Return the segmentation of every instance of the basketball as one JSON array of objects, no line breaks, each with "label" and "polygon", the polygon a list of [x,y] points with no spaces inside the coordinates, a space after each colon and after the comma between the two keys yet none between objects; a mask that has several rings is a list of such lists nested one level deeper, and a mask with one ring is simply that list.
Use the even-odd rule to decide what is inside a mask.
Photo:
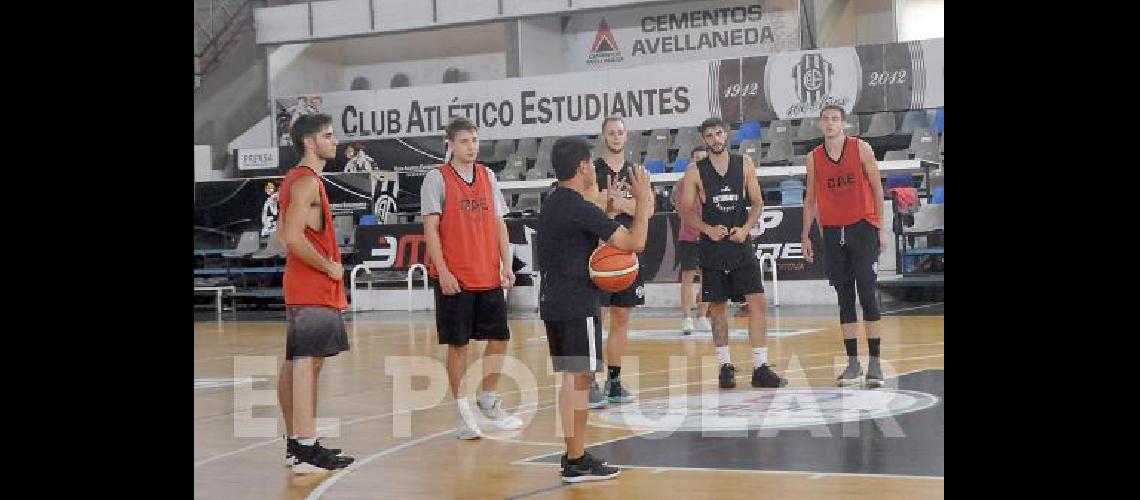
[{"label": "basketball", "polygon": [[627,289],[637,277],[639,270],[639,261],[635,253],[622,250],[610,244],[606,244],[599,247],[591,254],[589,262],[589,271],[591,279],[601,289],[608,292],[616,292]]}]

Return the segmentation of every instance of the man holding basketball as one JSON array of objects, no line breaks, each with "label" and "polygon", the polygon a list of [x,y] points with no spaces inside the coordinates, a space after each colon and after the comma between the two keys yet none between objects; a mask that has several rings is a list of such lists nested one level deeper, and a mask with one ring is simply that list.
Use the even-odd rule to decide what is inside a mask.
[{"label": "man holding basketball", "polygon": [[537,260],[541,269],[540,316],[544,322],[554,370],[562,373],[558,404],[567,450],[562,459],[562,480],[569,483],[608,479],[618,476],[620,470],[589,454],[584,450],[588,392],[594,373],[602,370],[600,306],[600,292],[589,276],[589,260],[600,239],[626,252],[638,252],[644,249],[654,198],[648,173],[640,166],[630,170],[630,188],[635,205],[632,225],[627,229],[590,201],[597,192],[596,170],[591,162],[588,143],[580,137],[564,137],[556,141],[552,150],[552,162],[559,185],[545,200],[539,218],[537,232]]},{"label": "man holding basketball", "polygon": [[[762,213],[763,201],[754,166],[750,157],[730,154],[727,145],[729,139],[725,123],[720,118],[708,118],[698,128],[710,155],[686,171],[682,180],[684,195],[681,200],[680,212],[685,224],[700,232],[700,261],[703,300],[710,303],[714,342],[720,368],[718,385],[722,388],[736,387],[734,366],[731,362],[728,343],[727,302],[731,297],[744,296],[750,310],[749,331],[755,367],[752,374],[751,386],[772,388],[788,383],[769,367],[765,315],[766,304],[759,266],[749,241],[751,231]],[[700,213],[694,209],[698,203],[703,204]]]}]

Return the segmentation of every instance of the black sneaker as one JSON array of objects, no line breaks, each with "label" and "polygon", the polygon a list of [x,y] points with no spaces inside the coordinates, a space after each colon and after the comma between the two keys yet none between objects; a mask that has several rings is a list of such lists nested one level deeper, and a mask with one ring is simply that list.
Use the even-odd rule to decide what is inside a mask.
[{"label": "black sneaker", "polygon": [[352,464],[355,458],[344,456],[338,456],[329,449],[321,447],[319,442],[309,447],[298,442],[294,449],[294,456],[296,463],[292,465],[292,471],[297,474],[316,473],[325,472],[344,468]]},{"label": "black sneaker", "polygon": [[604,480],[611,479],[620,474],[620,468],[609,466],[603,461],[589,454],[585,454],[579,459],[577,464],[571,464],[568,459],[564,461],[565,465],[561,473],[562,481],[566,483],[573,483]]},{"label": "black sneaker", "polygon": [[[563,471],[568,465],[568,456],[566,453],[562,453],[560,460],[560,466]],[[593,457],[588,451],[585,451],[583,457],[589,456],[594,459],[597,457]],[[607,462],[602,459],[601,463],[606,464]]]},{"label": "black sneaker", "polygon": [[866,377],[866,384],[868,388],[877,387],[882,387],[884,381],[878,357],[871,357],[869,361],[869,365]]},{"label": "black sneaker", "polygon": [[635,397],[623,387],[619,379],[607,379],[606,384],[606,390],[607,398],[609,403],[631,403],[635,401]]},{"label": "black sneaker", "polygon": [[[296,447],[298,444],[296,440],[291,438],[286,438],[287,444],[286,456],[284,462],[285,466],[291,466],[297,463],[296,456]],[[331,452],[335,455],[341,455],[343,450],[334,448],[323,448]],[[319,438],[316,443],[319,445]]]},{"label": "black sneaker", "polygon": [[849,361],[843,373],[838,378],[838,386],[842,387],[844,386],[857,384],[860,378],[863,374],[861,366],[857,359],[853,359]]},{"label": "black sneaker", "polygon": [[721,364],[719,375],[719,387],[723,389],[734,388],[736,387],[735,372],[735,367],[730,363]]},{"label": "black sneaker", "polygon": [[776,388],[786,386],[789,381],[779,376],[771,369],[767,363],[755,368],[752,375],[751,384],[753,388]]}]

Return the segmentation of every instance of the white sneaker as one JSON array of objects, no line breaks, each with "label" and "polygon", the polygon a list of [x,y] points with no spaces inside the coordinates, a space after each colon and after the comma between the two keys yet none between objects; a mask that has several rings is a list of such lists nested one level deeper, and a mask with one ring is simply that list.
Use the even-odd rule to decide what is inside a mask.
[{"label": "white sneaker", "polygon": [[459,425],[456,431],[456,438],[463,440],[475,440],[483,437],[479,428],[473,423],[468,423],[462,420],[461,419]]},{"label": "white sneaker", "polygon": [[476,418],[467,405],[459,403],[459,424],[456,430],[456,438],[464,440],[473,440],[482,438],[482,433],[475,422]]},{"label": "white sneaker", "polygon": [[694,328],[694,324],[693,319],[689,317],[686,317],[682,319],[681,325],[681,329],[684,335],[690,335]]},{"label": "white sneaker", "polygon": [[516,430],[523,426],[522,420],[516,416],[509,414],[502,409],[502,403],[501,399],[496,399],[491,408],[484,408],[480,402],[476,403],[483,417],[491,421],[499,430]]},{"label": "white sneaker", "polygon": [[701,316],[703,317],[698,318],[697,323],[697,330],[704,331],[710,331],[711,333],[712,327],[711,323],[709,318]]}]

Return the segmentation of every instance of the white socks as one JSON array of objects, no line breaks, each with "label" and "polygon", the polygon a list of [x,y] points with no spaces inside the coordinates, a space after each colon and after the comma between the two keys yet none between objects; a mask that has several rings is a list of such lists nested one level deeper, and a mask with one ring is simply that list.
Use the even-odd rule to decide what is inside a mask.
[{"label": "white socks", "polygon": [[763,365],[768,363],[768,349],[765,345],[765,347],[755,347],[752,349],[754,361],[754,366],[759,367]]},{"label": "white socks", "polygon": [[488,409],[492,407],[497,399],[497,391],[482,391],[478,398],[478,403],[481,409]]},{"label": "white socks", "polygon": [[721,365],[731,363],[730,359],[730,355],[729,346],[720,346],[716,348],[717,357],[718,361]]}]

